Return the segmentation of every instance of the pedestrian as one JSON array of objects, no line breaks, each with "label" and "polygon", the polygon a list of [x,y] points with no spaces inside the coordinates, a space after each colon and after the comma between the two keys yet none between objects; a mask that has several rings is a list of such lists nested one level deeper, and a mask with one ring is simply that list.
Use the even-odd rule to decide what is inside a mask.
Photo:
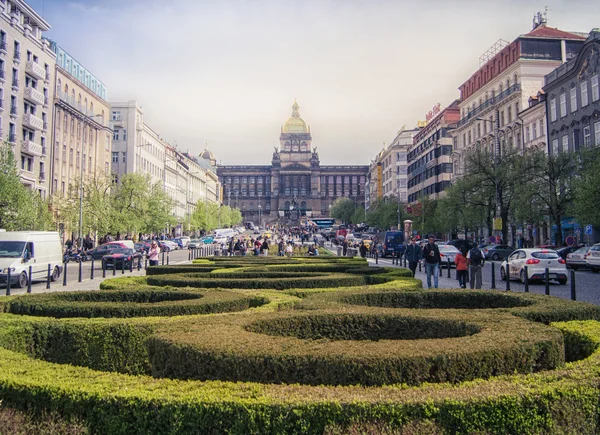
[{"label": "pedestrian", "polygon": [[342,244],[342,250],[343,250],[342,254],[344,257],[347,255],[348,243],[348,242],[345,238]]},{"label": "pedestrian", "polygon": [[438,247],[435,243],[435,236],[431,235],[433,236],[429,236],[428,242],[423,249],[423,258],[425,259],[425,263],[427,278],[427,282],[428,288],[431,288],[431,277],[433,274],[434,282],[434,287],[438,289],[438,284],[439,266],[441,261],[441,257],[440,252]]},{"label": "pedestrian", "polygon": [[284,244],[283,239],[280,239],[279,243],[278,244],[278,252],[280,257],[283,257],[285,254],[285,248]]},{"label": "pedestrian", "polygon": [[366,258],[367,251],[367,247],[365,246],[364,242],[361,242],[359,249],[360,255],[362,258]]},{"label": "pedestrian", "polygon": [[261,246],[261,250],[263,255],[266,257],[268,256],[269,251],[269,247],[268,238],[265,237],[265,238]]},{"label": "pedestrian", "polygon": [[408,247],[407,247],[405,255],[408,262],[409,268],[411,270],[413,278],[415,277],[416,271],[417,266],[422,257],[422,251],[419,245],[416,244],[416,239],[412,238]]},{"label": "pedestrian", "polygon": [[461,288],[465,289],[467,284],[468,276],[468,261],[466,256],[468,255],[466,246],[461,246],[460,253],[456,254],[455,259],[456,271],[457,279]]},{"label": "pedestrian", "polygon": [[160,250],[156,242],[157,241],[153,241],[149,250],[148,255],[149,262],[150,266],[157,266],[159,261],[158,259]]},{"label": "pedestrian", "polygon": [[482,285],[482,268],[484,264],[484,258],[483,254],[479,248],[475,246],[468,252],[467,257],[467,263],[469,267],[470,283],[470,289],[481,289]]},{"label": "pedestrian", "polygon": [[288,244],[285,250],[286,256],[288,257],[292,257],[293,255],[293,246],[292,244]]}]

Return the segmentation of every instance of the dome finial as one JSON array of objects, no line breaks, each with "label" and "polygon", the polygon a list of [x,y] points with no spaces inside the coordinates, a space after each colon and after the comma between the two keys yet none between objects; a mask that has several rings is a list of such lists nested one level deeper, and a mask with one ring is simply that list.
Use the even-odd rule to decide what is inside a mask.
[{"label": "dome finial", "polygon": [[299,106],[296,100],[297,99],[294,99],[294,103],[292,106],[292,117],[298,118],[300,117],[299,110]]}]

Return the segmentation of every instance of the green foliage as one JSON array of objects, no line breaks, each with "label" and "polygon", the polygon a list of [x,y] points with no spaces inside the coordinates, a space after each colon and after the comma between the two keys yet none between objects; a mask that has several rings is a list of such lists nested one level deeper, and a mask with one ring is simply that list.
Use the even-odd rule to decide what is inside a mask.
[{"label": "green foliage", "polygon": [[330,216],[336,219],[338,219],[345,223],[351,223],[353,215],[355,214],[356,208],[356,204],[354,200],[350,198],[346,198],[342,197],[335,200],[332,205],[330,211]]},{"label": "green foliage", "polygon": [[10,231],[29,230],[48,230],[55,229],[52,220],[52,215],[50,211],[48,202],[40,198],[39,194],[25,187],[20,180],[14,155],[9,145],[3,142],[0,146],[0,228]]},{"label": "green foliage", "polygon": [[218,204],[208,203],[198,201],[195,210],[190,217],[191,227],[195,230],[200,230],[211,231],[217,228],[229,227],[240,224],[242,221],[242,216],[240,210],[223,205],[219,206]]},{"label": "green foliage", "polygon": [[193,291],[174,291],[157,288],[139,288],[134,290],[118,290],[107,292],[74,292],[20,296],[8,303],[5,311],[16,314],[62,318],[75,317],[132,317],[155,316],[171,316],[240,311],[269,302],[263,298],[222,291],[203,292]]},{"label": "green foliage", "polygon": [[600,204],[600,148],[596,147],[585,151],[581,154],[579,161],[580,170],[579,175],[574,181],[574,202],[573,211],[580,223],[600,226],[600,207],[597,206]]},{"label": "green foliage", "polygon": [[[372,226],[384,229],[397,228],[398,222],[402,223],[403,219],[405,219],[403,205],[398,203],[398,199],[394,197],[384,197],[383,199],[373,202],[367,213],[367,218],[366,222],[371,226]],[[397,212],[400,206],[400,214]]]}]

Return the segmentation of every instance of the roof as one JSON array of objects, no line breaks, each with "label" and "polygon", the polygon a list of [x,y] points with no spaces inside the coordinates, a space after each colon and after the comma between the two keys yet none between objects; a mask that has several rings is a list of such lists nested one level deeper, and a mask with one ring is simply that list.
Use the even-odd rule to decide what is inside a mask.
[{"label": "roof", "polygon": [[580,35],[560,30],[556,28],[549,27],[545,25],[540,25],[528,33],[521,36],[526,37],[544,38],[546,39],[550,38],[561,39],[572,39],[585,40],[586,38]]}]

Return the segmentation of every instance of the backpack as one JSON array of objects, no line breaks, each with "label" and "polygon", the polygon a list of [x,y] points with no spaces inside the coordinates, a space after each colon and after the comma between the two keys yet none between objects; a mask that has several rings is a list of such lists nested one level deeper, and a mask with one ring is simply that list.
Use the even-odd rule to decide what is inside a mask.
[{"label": "backpack", "polygon": [[483,256],[481,250],[477,247],[475,247],[471,249],[470,254],[470,260],[473,265],[481,265],[481,264],[483,260]]}]

